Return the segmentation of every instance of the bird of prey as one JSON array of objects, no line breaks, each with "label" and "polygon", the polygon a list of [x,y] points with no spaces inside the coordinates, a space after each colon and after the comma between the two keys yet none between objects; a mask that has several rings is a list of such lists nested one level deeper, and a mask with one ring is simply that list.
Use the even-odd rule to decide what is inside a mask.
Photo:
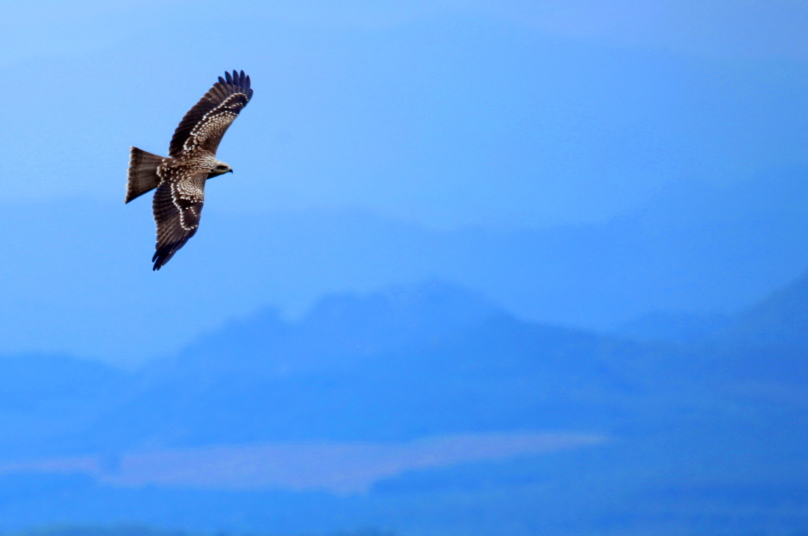
[{"label": "bird of prey", "polygon": [[250,78],[242,72],[233,71],[232,75],[228,72],[188,111],[175,131],[170,144],[168,157],[162,157],[131,146],[125,204],[156,188],[153,200],[153,213],[157,228],[156,251],[152,259],[154,270],[159,270],[197,232],[204,200],[204,189],[206,180],[232,171],[231,166],[215,158],[218,146],[227,129],[250,100],[253,94],[250,84]]}]

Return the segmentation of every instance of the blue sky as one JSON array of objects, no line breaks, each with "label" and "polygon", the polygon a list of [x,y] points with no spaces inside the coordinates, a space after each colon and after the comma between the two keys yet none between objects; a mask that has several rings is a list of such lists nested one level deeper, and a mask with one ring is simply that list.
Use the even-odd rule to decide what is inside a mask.
[{"label": "blue sky", "polygon": [[[4,30],[0,36],[0,95],[0,157],[5,163],[2,208],[10,231],[1,240],[10,260],[0,272],[0,353],[55,351],[112,359],[114,353],[133,359],[170,353],[204,331],[269,305],[298,314],[324,293],[371,290],[437,276],[480,290],[506,309],[531,320],[601,328],[654,309],[703,313],[736,311],[797,276],[806,266],[794,247],[805,233],[798,206],[758,196],[770,179],[788,189],[808,171],[808,5],[797,2],[544,2],[439,0],[427,2],[32,2],[4,6]],[[164,154],[176,123],[226,68],[249,72],[256,95],[222,142],[218,156],[236,171],[209,183],[201,231],[159,275],[149,271],[154,237],[148,198],[123,206],[129,146]],[[734,204],[719,209],[722,228],[752,229],[782,208],[788,215],[771,237],[740,232],[694,246],[679,265],[677,252],[705,233],[702,205],[686,201],[701,197],[758,200],[759,213],[737,226]],[[656,230],[624,243],[646,244],[630,253],[633,269],[622,270],[620,221],[662,205],[671,192],[680,192]],[[611,225],[602,234],[617,242],[599,243],[594,233],[530,236],[563,226]],[[586,267],[586,259],[609,259],[609,277],[601,266]],[[643,250],[666,252],[646,267]],[[671,240],[670,222],[685,228]],[[732,262],[732,277],[721,277],[725,263]],[[737,245],[732,253],[710,254]],[[543,263],[552,245],[554,260]],[[570,252],[558,245],[568,237]],[[581,243],[602,251],[580,250]]]},{"label": "blue sky", "polygon": [[155,152],[163,151],[178,120],[224,68],[245,68],[254,80],[256,99],[223,144],[221,156],[235,167],[238,186],[217,189],[210,209],[234,212],[318,208],[360,208],[402,220],[446,228],[467,226],[522,227],[606,220],[648,199],[665,184],[682,180],[741,181],[768,169],[805,166],[807,56],[804,32],[808,8],[797,2],[442,2],[381,3],[363,2],[243,2],[223,7],[219,2],[121,3],[94,2],[17,4],[7,14],[0,63],[6,70],[4,92],[19,95],[2,114],[6,128],[2,135],[5,157],[25,164],[6,188],[6,200],[78,195],[105,201],[119,194],[122,156],[130,143]]}]

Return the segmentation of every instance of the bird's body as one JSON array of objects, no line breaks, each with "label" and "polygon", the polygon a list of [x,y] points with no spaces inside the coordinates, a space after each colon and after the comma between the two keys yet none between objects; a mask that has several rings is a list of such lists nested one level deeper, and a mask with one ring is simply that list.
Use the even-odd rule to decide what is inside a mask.
[{"label": "bird's body", "polygon": [[227,72],[185,116],[177,128],[171,141],[168,157],[162,157],[131,147],[126,203],[156,188],[153,203],[153,212],[157,228],[156,251],[153,258],[154,270],[159,270],[197,231],[204,201],[204,186],[207,179],[233,171],[229,166],[215,157],[219,143],[227,129],[251,98],[253,93],[248,75],[234,71],[232,76]]}]

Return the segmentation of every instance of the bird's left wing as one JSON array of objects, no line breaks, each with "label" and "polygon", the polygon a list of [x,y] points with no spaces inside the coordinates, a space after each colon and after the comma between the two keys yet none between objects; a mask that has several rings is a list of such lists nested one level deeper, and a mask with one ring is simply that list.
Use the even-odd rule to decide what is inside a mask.
[{"label": "bird's left wing", "polygon": [[170,144],[169,155],[176,158],[182,152],[200,148],[215,155],[218,146],[227,129],[252,97],[253,91],[250,87],[250,79],[243,71],[239,72],[233,71],[232,75],[228,72],[207,92],[197,104],[188,111],[175,131]]},{"label": "bird's left wing", "polygon": [[174,254],[196,233],[199,225],[204,199],[204,186],[208,174],[197,174],[180,180],[176,182],[164,181],[157,188],[153,202],[153,212],[157,228],[157,238],[156,251],[152,260],[154,264],[153,270],[158,270],[171,259]]}]

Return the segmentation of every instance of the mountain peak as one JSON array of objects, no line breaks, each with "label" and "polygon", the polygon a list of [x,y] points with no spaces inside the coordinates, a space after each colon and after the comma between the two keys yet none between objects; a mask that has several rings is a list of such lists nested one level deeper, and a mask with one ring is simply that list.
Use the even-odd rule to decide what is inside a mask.
[{"label": "mountain peak", "polygon": [[394,286],[362,295],[350,293],[328,295],[317,302],[306,314],[294,321],[283,320],[274,309],[262,309],[251,315],[230,321],[218,329],[201,337],[182,351],[172,366],[181,366],[211,372],[249,368],[257,373],[278,373],[336,367],[349,366],[359,360],[390,349],[416,345],[440,335],[462,332],[491,318],[505,313],[475,292],[436,279],[419,284]]},{"label": "mountain peak", "polygon": [[434,279],[418,284],[393,286],[363,295],[351,293],[329,295],[317,302],[301,320],[301,324],[311,327],[333,325],[335,321],[348,322],[353,326],[403,332],[415,335],[439,323],[443,331],[447,328],[461,329],[478,323],[492,316],[502,314],[501,310],[476,292],[440,280]]}]

